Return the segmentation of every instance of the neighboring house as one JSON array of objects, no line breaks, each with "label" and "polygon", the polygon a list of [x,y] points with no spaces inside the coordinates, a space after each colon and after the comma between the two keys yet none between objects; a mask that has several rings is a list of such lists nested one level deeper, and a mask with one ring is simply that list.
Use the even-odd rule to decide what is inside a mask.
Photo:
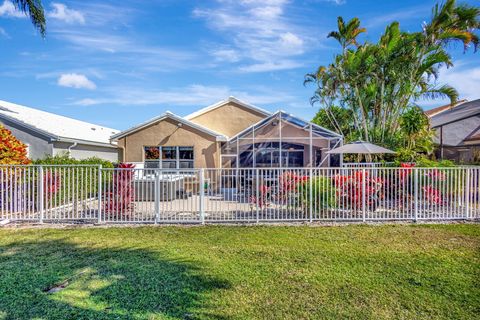
[{"label": "neighboring house", "polygon": [[331,157],[324,152],[342,144],[343,139],[341,135],[281,111],[272,113],[239,100],[233,97],[229,98],[184,117],[168,112],[112,136],[112,141],[118,142],[118,146],[122,149],[122,161],[140,163],[149,168],[221,168],[254,167],[298,167],[339,165],[340,157]]},{"label": "neighboring house", "polygon": [[77,120],[36,109],[15,104],[0,100],[0,124],[11,130],[14,136],[27,145],[27,149],[29,158],[35,159],[67,153],[73,158],[80,159],[96,156],[111,161],[118,161],[118,147],[110,142],[110,136],[119,132],[117,130]]},{"label": "neighboring house", "polygon": [[448,159],[463,163],[468,163],[480,160],[480,99],[470,101],[463,101],[453,106],[444,106],[430,110],[430,114],[426,112],[430,119],[431,128],[436,131],[435,142],[438,146],[437,157],[443,159]]}]

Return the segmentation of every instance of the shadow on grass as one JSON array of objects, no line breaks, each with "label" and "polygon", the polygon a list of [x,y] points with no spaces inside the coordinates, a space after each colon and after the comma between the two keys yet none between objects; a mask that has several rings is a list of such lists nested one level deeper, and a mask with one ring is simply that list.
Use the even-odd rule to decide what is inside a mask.
[{"label": "shadow on grass", "polygon": [[[193,318],[226,319],[226,317],[211,312],[213,308],[207,301],[210,294],[217,290],[224,290],[230,288],[228,282],[208,275],[191,262],[169,259],[160,252],[153,252],[142,249],[89,248],[81,247],[63,240],[12,243],[11,245],[0,247],[0,319],[188,319]],[[62,283],[66,284],[66,288],[52,294],[44,291]]]}]

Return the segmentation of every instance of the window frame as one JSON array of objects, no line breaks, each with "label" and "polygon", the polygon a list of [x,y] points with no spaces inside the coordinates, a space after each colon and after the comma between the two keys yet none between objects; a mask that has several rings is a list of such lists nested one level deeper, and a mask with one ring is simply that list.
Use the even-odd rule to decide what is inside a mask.
[{"label": "window frame", "polygon": [[[194,146],[153,146],[143,145],[143,160],[144,164],[148,162],[149,163],[158,163],[158,166],[154,168],[164,169],[164,161],[165,162],[175,162],[175,168],[171,168],[169,167],[165,169],[180,170],[185,169],[194,169],[195,153]],[[159,159],[145,159],[145,149],[148,148],[153,148],[151,147],[158,148],[159,152]],[[192,159],[180,159],[180,148],[187,148],[191,149]],[[164,158],[163,153],[163,148],[171,150],[173,147],[175,150],[175,157],[171,159]],[[185,168],[181,168],[180,163],[191,163],[191,167]]]}]

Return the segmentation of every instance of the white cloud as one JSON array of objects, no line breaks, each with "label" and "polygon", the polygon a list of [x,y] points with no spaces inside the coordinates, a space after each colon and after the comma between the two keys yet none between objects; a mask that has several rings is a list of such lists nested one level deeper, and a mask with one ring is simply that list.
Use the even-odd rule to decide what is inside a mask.
[{"label": "white cloud", "polygon": [[[226,34],[235,53],[235,62],[242,61],[244,65],[239,67],[243,72],[264,72],[299,67],[301,62],[292,63],[292,59],[303,54],[306,48],[307,32],[296,23],[285,16],[286,8],[289,2],[284,0],[268,0],[264,1],[250,0],[237,1],[229,0],[218,0],[218,7],[211,9],[195,9],[193,13],[195,17],[205,19],[211,28]],[[218,52],[214,51],[212,55],[218,59]]]},{"label": "white cloud", "polygon": [[[476,63],[468,63],[465,61],[457,61],[454,67],[441,69],[439,77],[437,81],[437,85],[447,84],[456,89],[459,93],[459,99],[466,99],[470,101],[480,99],[480,94],[478,89],[478,85],[480,82],[480,67],[476,67]],[[446,99],[433,99],[435,100],[424,99],[416,102],[426,109],[437,107],[442,105],[449,104],[448,98]]]},{"label": "white cloud", "polygon": [[480,67],[471,67],[457,69],[454,67],[447,69],[443,70],[440,74],[439,83],[445,83],[450,85],[454,87],[458,91],[460,95],[460,99],[467,98],[465,99],[472,100],[479,99],[480,97],[479,87],[480,79]]},{"label": "white cloud", "polygon": [[69,9],[65,4],[57,3],[52,3],[53,10],[48,12],[47,13],[47,17],[54,19],[56,19],[64,22],[70,24],[76,23],[83,24],[85,23],[85,19],[83,14],[79,11],[73,9]]},{"label": "white cloud", "polygon": [[240,60],[240,56],[238,52],[236,50],[232,49],[218,49],[210,51],[210,54],[215,57],[216,60],[219,61],[233,62],[237,62]]},{"label": "white cloud", "polygon": [[81,74],[74,73],[71,73],[67,74],[62,74],[58,79],[57,84],[60,86],[76,88],[80,89],[82,88],[91,90],[96,89],[96,87],[95,83],[88,79],[85,75]]},{"label": "white cloud", "polygon": [[10,38],[9,34],[6,32],[6,30],[0,27],[0,35],[1,35],[6,38]]},{"label": "white cloud", "polygon": [[244,66],[239,67],[239,71],[249,73],[265,72],[283,70],[293,69],[302,66],[302,64],[294,61],[286,60],[281,60],[283,61],[275,62],[267,62],[255,64],[252,64]]},{"label": "white cloud", "polygon": [[18,10],[16,8],[13,4],[13,3],[8,0],[5,0],[1,6],[0,7],[0,16],[3,16],[21,18],[26,17],[25,14]]},{"label": "white cloud", "polygon": [[267,89],[257,89],[255,93],[248,93],[244,91],[231,90],[228,86],[208,86],[195,84],[185,87],[181,87],[164,90],[146,89],[142,87],[111,87],[103,91],[100,98],[85,98],[72,103],[75,105],[87,106],[104,104],[125,105],[129,106],[136,105],[156,105],[185,106],[195,106],[199,107],[211,104],[232,95],[251,103],[258,104],[284,103],[293,102],[295,98],[287,93],[281,93]]},{"label": "white cloud", "polygon": [[337,5],[342,5],[346,3],[346,0],[323,0],[325,1],[335,3]]}]

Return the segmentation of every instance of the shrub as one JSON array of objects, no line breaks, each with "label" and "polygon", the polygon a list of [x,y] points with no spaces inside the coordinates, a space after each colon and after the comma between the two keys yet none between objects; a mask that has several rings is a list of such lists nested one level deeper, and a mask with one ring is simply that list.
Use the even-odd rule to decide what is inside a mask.
[{"label": "shrub", "polygon": [[[32,163],[36,165],[44,165],[44,187],[46,203],[52,205],[85,200],[92,197],[96,197],[98,192],[98,169],[95,165],[102,165],[103,168],[114,168],[113,162],[96,157],[92,157],[85,159],[77,159],[71,158],[66,154],[60,154],[62,155],[48,156],[42,159],[34,160]],[[103,175],[103,183],[107,184],[111,175]],[[59,165],[64,165],[67,167],[54,167]]]},{"label": "shrub", "polygon": [[270,206],[272,202],[275,202],[283,204],[292,205],[298,204],[300,200],[300,187],[309,179],[307,176],[299,175],[291,171],[286,171],[278,177],[277,184],[277,188],[273,188],[270,186],[263,184],[258,186],[258,196],[254,195],[250,197],[250,204],[261,208]]},{"label": "shrub", "polygon": [[32,164],[43,165],[101,165],[105,168],[113,168],[114,164],[113,162],[96,157],[92,157],[84,159],[77,159],[71,158],[66,154],[60,154],[62,155],[48,156],[44,157],[46,158],[34,160]]},{"label": "shrub", "polygon": [[453,161],[447,160],[438,160],[440,161],[431,160],[425,157],[420,157],[416,162],[416,166],[419,167],[429,167],[427,168],[436,167],[455,167],[455,163]]},{"label": "shrub", "polygon": [[112,181],[109,185],[109,189],[105,190],[103,197],[104,211],[107,215],[119,214],[124,215],[129,215],[133,207],[134,195],[133,188],[134,170],[135,164],[129,164],[121,163],[113,173]]},{"label": "shrub", "polygon": [[357,171],[355,171],[350,175],[338,175],[334,177],[334,183],[337,190],[338,201],[342,203],[347,208],[361,209],[363,205],[363,199],[364,195],[363,190],[363,183],[365,180],[365,198],[367,207],[374,210],[378,204],[378,200],[380,196],[380,192],[384,183],[382,179],[370,176],[369,172]]},{"label": "shrub", "polygon": [[27,146],[20,141],[14,136],[12,135],[11,131],[7,129],[0,125],[0,164],[11,164],[13,165],[18,164],[22,165],[31,163],[27,156],[27,152],[26,148]]},{"label": "shrub", "polygon": [[331,178],[327,177],[321,177],[321,176],[313,179],[311,183],[312,189],[310,187],[310,181],[308,180],[304,181],[300,186],[299,189],[301,196],[301,202],[304,208],[310,208],[310,192],[312,192],[312,197],[314,209],[318,209],[329,208],[335,207],[336,203],[335,195],[337,191],[333,182]]}]

